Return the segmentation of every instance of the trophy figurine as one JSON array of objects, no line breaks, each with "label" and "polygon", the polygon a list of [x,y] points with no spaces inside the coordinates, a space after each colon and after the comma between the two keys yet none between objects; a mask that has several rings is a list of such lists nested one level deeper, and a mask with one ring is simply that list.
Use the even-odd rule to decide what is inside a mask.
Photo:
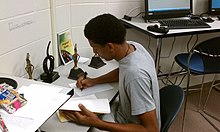
[{"label": "trophy figurine", "polygon": [[79,54],[77,52],[77,44],[75,44],[74,49],[73,59],[74,63],[74,67],[72,68],[68,77],[70,79],[77,80],[80,76],[84,75],[84,71],[80,68],[77,66],[79,58],[80,58]]},{"label": "trophy figurine", "polygon": [[92,67],[97,69],[107,64],[105,63],[104,63],[100,57],[96,54],[92,57],[90,64],[88,66]]},{"label": "trophy figurine", "polygon": [[25,69],[27,72],[30,80],[31,79],[32,80],[33,79],[32,75],[34,70],[34,67],[31,63],[30,59],[30,55],[31,54],[27,53],[26,58],[26,65]]},{"label": "trophy figurine", "polygon": [[[49,55],[49,48],[51,41],[49,41],[47,48],[47,56],[45,58],[43,62],[43,66],[44,74],[43,72],[40,76],[41,80],[43,80],[43,82],[51,83],[60,77],[58,72],[52,70],[54,70],[54,57],[51,55]],[[48,65],[48,60],[49,62],[49,68]]]}]

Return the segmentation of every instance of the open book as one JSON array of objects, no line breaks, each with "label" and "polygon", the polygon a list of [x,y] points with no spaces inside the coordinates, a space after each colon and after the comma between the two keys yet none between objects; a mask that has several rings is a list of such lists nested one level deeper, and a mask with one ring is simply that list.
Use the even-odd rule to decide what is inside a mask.
[{"label": "open book", "polygon": [[103,114],[110,113],[110,107],[108,99],[101,99],[91,98],[89,99],[85,97],[86,98],[80,97],[76,98],[72,98],[67,101],[60,109],[58,113],[57,112],[59,120],[62,122],[68,121],[68,119],[66,119],[62,112],[62,110],[79,111],[80,111],[79,107],[77,106],[80,104],[84,105],[87,109],[95,113]]}]

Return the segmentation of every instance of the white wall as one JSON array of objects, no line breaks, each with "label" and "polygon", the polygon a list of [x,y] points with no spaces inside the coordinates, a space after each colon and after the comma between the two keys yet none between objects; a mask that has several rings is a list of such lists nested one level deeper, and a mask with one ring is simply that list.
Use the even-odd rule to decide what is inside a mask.
[{"label": "white wall", "polygon": [[92,18],[100,14],[106,13],[110,13],[113,14],[119,18],[122,18],[124,14],[128,13],[128,12],[134,8],[138,7],[142,7],[142,12],[144,6],[143,4],[144,0],[67,0],[65,1],[57,0],[56,7],[56,25],[57,33],[59,33],[66,30],[66,29],[70,29],[72,34],[72,39],[74,44],[77,43],[78,45],[78,51],[80,55],[80,56],[89,57],[93,56],[92,50],[89,45],[83,33],[84,25]]},{"label": "white wall", "polygon": [[26,60],[26,53],[30,53],[31,62],[35,67],[34,77],[36,78],[40,75],[35,73],[42,73],[42,63],[45,56],[45,49],[48,42],[51,38],[51,28],[49,0],[0,0],[0,38],[1,42],[0,55],[0,62],[2,62],[0,72],[13,75],[20,76],[26,76],[27,74],[25,70],[26,63],[25,58]]},{"label": "white wall", "polygon": [[[53,45],[55,48],[51,48],[50,51],[56,57],[58,56],[56,38],[56,34],[68,29],[71,31],[73,43],[77,43],[80,56],[90,57],[93,55],[92,50],[89,45],[83,34],[84,25],[92,18],[103,13],[110,13],[120,18],[132,11],[130,15],[135,15],[144,10],[144,0],[0,0],[0,33],[1,39],[0,58],[0,62],[3,62],[0,67],[0,72],[13,75],[27,77],[27,74],[25,70],[26,62],[25,63],[26,53],[30,53],[31,62],[35,67],[34,78],[38,78],[43,71],[42,68],[42,63],[45,56],[47,44],[49,40],[53,40]],[[168,38],[163,40],[162,53],[163,58],[161,60],[161,69],[164,73],[168,72],[171,64],[175,55],[180,52],[186,51],[186,44],[190,36],[183,36],[181,37],[177,37],[174,47],[169,58],[167,58],[170,51],[173,38]],[[129,40],[134,40],[143,44],[148,50],[152,50],[155,55],[156,48],[156,40],[151,38],[150,45],[149,44],[149,36],[132,29],[128,29],[127,38]],[[194,0],[194,14],[198,14],[206,12],[208,8],[207,3],[208,0]],[[218,36],[219,32],[214,34],[205,34],[199,35],[199,41],[201,41],[211,37]],[[50,1],[54,2],[54,7],[50,8]],[[190,43],[193,44],[195,41],[195,36]],[[175,71],[179,68],[176,66]],[[58,57],[55,61],[59,61]],[[52,21],[55,25],[51,24]],[[196,78],[195,82],[198,82]]]}]

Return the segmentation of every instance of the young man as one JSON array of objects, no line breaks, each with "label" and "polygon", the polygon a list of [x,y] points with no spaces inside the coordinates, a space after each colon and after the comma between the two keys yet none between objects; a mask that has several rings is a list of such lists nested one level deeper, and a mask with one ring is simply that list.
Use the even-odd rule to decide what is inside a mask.
[{"label": "young man", "polygon": [[123,24],[117,18],[112,15],[108,14],[104,14],[96,17],[89,21],[86,25],[84,31],[85,36],[88,40],[94,52],[104,59],[108,61],[114,59],[119,62],[119,68],[112,71],[102,76],[95,78],[88,78],[84,79],[81,76],[77,81],[77,87],[82,88],[89,88],[89,87],[97,84],[114,82],[119,81],[119,100],[118,105],[115,110],[114,115],[115,123],[104,121],[98,118],[98,116],[88,110],[81,104],[79,106],[82,112],[65,112],[66,117],[72,120],[77,123],[95,127],[102,130],[124,132],[124,131],[129,132],[139,131],[144,132],[152,131],[157,132],[160,130],[160,114],[159,89],[156,71],[154,61],[150,55],[143,46],[135,42],[130,41],[126,42],[125,40],[126,34],[126,30]]}]

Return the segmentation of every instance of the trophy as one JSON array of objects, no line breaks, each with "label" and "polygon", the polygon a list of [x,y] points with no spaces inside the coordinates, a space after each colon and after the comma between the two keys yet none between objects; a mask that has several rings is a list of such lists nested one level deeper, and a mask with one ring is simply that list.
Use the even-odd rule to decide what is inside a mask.
[{"label": "trophy", "polygon": [[30,59],[30,55],[31,54],[27,53],[26,58],[26,65],[25,69],[27,72],[30,80],[31,79],[32,80],[33,79],[32,75],[34,70],[34,67],[31,63]]},{"label": "trophy", "polygon": [[96,54],[92,57],[90,64],[88,66],[92,67],[97,69],[107,64],[105,63],[104,63],[100,57]]},{"label": "trophy", "polygon": [[[44,74],[43,72],[40,76],[41,80],[43,80],[43,82],[51,83],[60,77],[58,73],[58,72],[53,71],[54,69],[54,57],[51,55],[49,55],[49,48],[51,41],[49,41],[47,48],[47,55],[44,60],[43,62],[43,66]],[[50,64],[48,69],[48,62],[49,60],[49,64]]]},{"label": "trophy", "polygon": [[74,48],[74,52],[73,56],[74,66],[71,70],[68,77],[70,79],[76,80],[82,75],[84,75],[84,71],[80,68],[77,66],[79,58],[80,58],[79,54],[77,52],[77,44],[75,44]]}]

